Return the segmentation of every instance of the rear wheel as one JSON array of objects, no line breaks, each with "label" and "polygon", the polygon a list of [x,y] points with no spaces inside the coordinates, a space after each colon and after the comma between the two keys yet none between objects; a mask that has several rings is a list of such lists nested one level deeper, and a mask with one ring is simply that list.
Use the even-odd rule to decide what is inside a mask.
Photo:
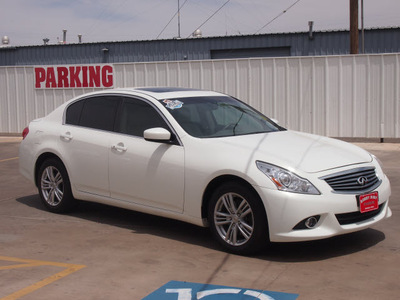
[{"label": "rear wheel", "polygon": [[38,190],[42,201],[49,211],[57,213],[62,213],[70,211],[76,204],[75,198],[73,198],[68,175],[64,166],[58,159],[50,158],[45,161],[41,166],[38,173]]},{"label": "rear wheel", "polygon": [[229,251],[236,254],[253,254],[265,247],[268,241],[268,228],[266,215],[264,207],[257,193],[253,190],[243,185],[232,182],[222,185],[214,191],[209,204],[208,211],[208,218],[212,232],[217,241]]}]

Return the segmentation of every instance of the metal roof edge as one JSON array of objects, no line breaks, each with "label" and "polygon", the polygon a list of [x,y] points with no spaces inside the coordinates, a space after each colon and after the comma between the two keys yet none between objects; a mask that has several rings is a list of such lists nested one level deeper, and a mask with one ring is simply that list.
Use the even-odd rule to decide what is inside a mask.
[{"label": "metal roof edge", "polygon": [[[64,47],[82,45],[95,45],[110,44],[133,43],[148,43],[159,42],[182,41],[188,41],[209,39],[236,38],[259,37],[266,36],[289,35],[293,35],[308,34],[310,31],[300,31],[296,32],[279,32],[273,33],[251,34],[232,35],[218,36],[209,36],[198,38],[191,37],[187,38],[175,38],[165,39],[143,40],[136,40],[114,41],[104,41],[80,43],[55,44],[39,45],[24,45],[20,46],[14,45],[8,45],[8,47],[0,47],[0,50],[7,49],[25,48],[42,47]],[[349,29],[337,29],[331,30],[313,30],[313,34],[324,33],[336,33],[349,32]],[[400,26],[398,27],[373,27],[363,29],[366,31],[393,30],[400,30]]]}]

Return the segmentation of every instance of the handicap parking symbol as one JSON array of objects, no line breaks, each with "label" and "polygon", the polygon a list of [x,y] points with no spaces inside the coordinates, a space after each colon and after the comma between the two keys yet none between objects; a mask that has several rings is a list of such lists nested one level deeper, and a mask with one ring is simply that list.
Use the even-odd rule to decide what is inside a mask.
[{"label": "handicap parking symbol", "polygon": [[286,293],[269,291],[230,287],[197,283],[175,281],[171,281],[141,300],[202,300],[200,299],[209,300],[296,300],[299,295]]}]

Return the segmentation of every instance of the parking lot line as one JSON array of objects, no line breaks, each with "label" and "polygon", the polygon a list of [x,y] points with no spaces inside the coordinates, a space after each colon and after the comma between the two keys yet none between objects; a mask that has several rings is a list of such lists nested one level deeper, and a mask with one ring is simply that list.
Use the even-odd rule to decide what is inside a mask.
[{"label": "parking lot line", "polygon": [[81,265],[61,263],[56,262],[42,261],[27,259],[23,259],[11,257],[0,256],[1,261],[15,262],[19,264],[3,266],[0,267],[0,270],[6,270],[29,267],[50,266],[65,268],[64,270],[48,277],[31,285],[2,298],[0,300],[13,300],[18,299],[49,284],[53,283],[53,282],[69,275],[87,266]]},{"label": "parking lot line", "polygon": [[0,160],[0,163],[3,162],[14,160],[19,159],[19,157],[16,157],[12,158],[4,159]]}]

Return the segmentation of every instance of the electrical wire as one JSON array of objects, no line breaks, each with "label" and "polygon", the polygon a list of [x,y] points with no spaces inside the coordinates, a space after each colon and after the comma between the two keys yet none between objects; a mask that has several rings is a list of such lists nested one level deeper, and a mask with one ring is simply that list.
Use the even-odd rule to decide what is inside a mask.
[{"label": "electrical wire", "polygon": [[198,29],[199,29],[205,24],[215,15],[227,4],[232,0],[228,0],[220,7],[209,17],[199,26],[193,31],[192,32],[187,38],[188,38]]},{"label": "electrical wire", "polygon": [[117,6],[114,2],[113,4],[114,12],[110,12],[111,5],[105,5],[97,16],[95,16],[96,18],[94,19],[96,19],[86,31],[88,36],[91,36],[93,31],[96,30],[99,25],[97,25],[106,19],[110,19],[114,14],[115,16],[117,9],[123,6],[129,0],[123,0],[125,1],[121,1]]},{"label": "electrical wire", "polygon": [[189,0],[185,0],[185,1],[179,8],[179,9],[172,17],[169,21],[164,27],[161,31],[157,36],[156,38],[157,40],[160,36],[165,30],[172,21],[176,16],[178,14],[179,10],[183,8],[183,7],[186,3]]},{"label": "electrical wire", "polygon": [[290,6],[285,10],[278,15],[267,23],[257,31],[254,33],[256,34],[258,33],[270,24],[280,17],[285,13],[299,2],[301,1],[299,0],[296,1]]}]

